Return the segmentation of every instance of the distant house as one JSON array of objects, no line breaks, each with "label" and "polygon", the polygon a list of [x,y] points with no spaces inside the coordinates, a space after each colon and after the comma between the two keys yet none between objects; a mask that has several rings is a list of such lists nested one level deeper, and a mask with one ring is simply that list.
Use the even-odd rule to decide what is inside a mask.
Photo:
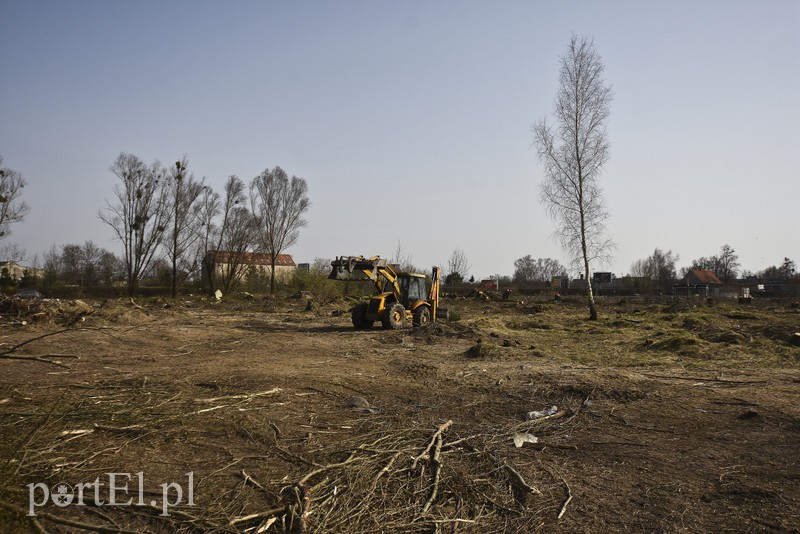
[{"label": "distant house", "polygon": [[720,286],[723,284],[713,271],[705,269],[691,269],[686,275],[683,280],[684,285],[690,285],[690,286],[703,284],[713,286],[713,285]]},{"label": "distant house", "polygon": [[675,284],[673,290],[676,295],[718,296],[722,285],[721,281],[713,271],[705,269],[691,269],[679,283]]},{"label": "distant house", "polygon": [[0,261],[0,276],[12,279],[18,282],[22,280],[26,275],[35,278],[42,278],[43,274],[43,270],[21,265],[13,261]]},{"label": "distant house", "polygon": [[[258,274],[269,275],[271,270],[271,254],[263,253],[248,252],[242,253],[237,257],[235,253],[227,251],[209,251],[206,256],[205,260],[207,265],[212,265],[215,276],[223,276],[234,262],[241,266],[247,271],[254,269]],[[278,254],[276,258],[275,269],[275,276],[276,280],[282,280],[288,278],[296,270],[297,266],[291,255],[285,254]]]}]

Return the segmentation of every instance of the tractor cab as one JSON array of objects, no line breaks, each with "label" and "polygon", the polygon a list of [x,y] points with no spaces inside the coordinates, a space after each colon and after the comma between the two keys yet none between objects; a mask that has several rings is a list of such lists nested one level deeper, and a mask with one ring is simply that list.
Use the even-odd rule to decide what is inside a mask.
[{"label": "tractor cab", "polygon": [[[426,278],[424,275],[405,273],[400,273],[397,277],[397,282],[400,292],[400,297],[399,302],[407,309],[412,309],[417,301],[427,301],[428,295],[426,284]],[[393,284],[387,281],[384,287],[384,293],[393,293]]]}]

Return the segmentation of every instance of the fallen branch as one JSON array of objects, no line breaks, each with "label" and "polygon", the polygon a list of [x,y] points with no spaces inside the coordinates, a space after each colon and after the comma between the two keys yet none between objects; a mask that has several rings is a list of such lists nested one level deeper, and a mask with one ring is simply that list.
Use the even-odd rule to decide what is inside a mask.
[{"label": "fallen branch", "polygon": [[438,493],[441,469],[441,460],[440,460],[442,444],[442,434],[438,430],[435,436],[436,443],[433,456],[431,461],[433,472],[433,483],[430,495],[422,510],[422,514],[426,514],[432,505]]},{"label": "fallen branch", "polygon": [[25,360],[37,361],[54,365],[64,368],[70,367],[57,361],[53,361],[48,358],[68,358],[79,359],[79,356],[75,355],[52,354],[38,355],[14,355],[13,353],[20,348],[32,342],[55,335],[67,332],[76,331],[73,329],[63,329],[58,331],[46,333],[27,340],[17,344],[1,352],[0,353],[0,358],[6,359]]},{"label": "fallen branch", "polygon": [[355,455],[358,450],[353,451],[347,459],[341,462],[322,466],[312,471],[303,477],[298,483],[299,486],[303,486],[310,479],[314,476],[318,474],[335,468],[340,467],[347,465],[351,463],[355,460]]},{"label": "fallen branch", "polygon": [[566,480],[564,480],[565,485],[566,485],[568,497],[567,498],[563,504],[557,518],[560,520],[564,515],[566,511],[566,509],[568,505],[571,501],[573,497],[570,490],[569,486],[566,482]]},{"label": "fallen branch", "polygon": [[70,367],[58,361],[54,361],[48,358],[70,358],[79,359],[79,357],[75,355],[60,355],[56,354],[46,355],[13,355],[2,353],[4,354],[0,354],[0,358],[12,360],[21,360],[38,361],[44,363],[46,363],[60,367],[69,369]]},{"label": "fallen branch", "polygon": [[539,443],[531,443],[530,447],[541,450],[545,449],[549,447],[555,449],[562,449],[568,451],[578,451],[578,445],[565,445],[561,443],[544,443],[540,441]]},{"label": "fallen branch", "polygon": [[242,470],[240,474],[240,475],[243,479],[245,484],[249,483],[258,488],[264,491],[264,487],[257,481],[243,470]]},{"label": "fallen branch", "polygon": [[209,408],[203,409],[193,412],[191,412],[185,415],[196,415],[228,407],[231,405],[219,405]]},{"label": "fallen branch", "polygon": [[238,524],[249,522],[257,519],[268,518],[276,516],[285,513],[285,506],[274,508],[263,512],[251,514],[244,516],[235,518],[229,522],[229,526],[234,526]]},{"label": "fallen branch", "polygon": [[15,446],[17,451],[22,451],[22,456],[17,463],[17,466],[13,473],[17,474],[20,468],[24,465],[28,455],[27,447],[32,441],[35,435],[43,428],[48,425],[53,414],[56,408],[66,394],[66,390],[64,390],[58,400],[53,405],[44,420],[40,424],[33,428],[20,445]]},{"label": "fallen branch", "polygon": [[387,464],[378,473],[375,478],[375,483],[385,474],[387,473],[400,455],[405,451],[400,450],[394,453]]},{"label": "fallen branch", "polygon": [[537,424],[549,420],[557,419],[565,417],[570,412],[566,409],[563,409],[552,414],[534,419],[527,422],[527,424]]},{"label": "fallen branch", "polygon": [[439,426],[436,432],[432,436],[430,441],[426,448],[423,450],[421,454],[413,458],[412,468],[415,468],[419,460],[429,458],[429,454],[430,450],[434,445],[438,437],[453,424],[453,420],[448,420],[447,422]]},{"label": "fallen branch", "polygon": [[526,482],[520,473],[510,465],[507,461],[503,461],[503,466],[514,478],[519,485],[524,489],[529,492],[541,495],[541,491],[534,487],[526,483]]},{"label": "fallen branch", "polygon": [[210,398],[200,398],[194,399],[194,403],[209,403],[219,401],[223,401],[239,399],[250,399],[262,396],[270,395],[278,393],[282,391],[282,389],[277,387],[272,389],[264,391],[251,394],[245,394],[237,395],[225,396]]},{"label": "fallen branch", "polygon": [[572,495],[570,486],[561,474],[556,468],[551,466],[548,470],[552,469],[558,476],[564,484],[566,488],[567,493],[567,497],[564,502],[557,517],[559,520],[565,515],[568,504],[570,503],[573,497]]}]

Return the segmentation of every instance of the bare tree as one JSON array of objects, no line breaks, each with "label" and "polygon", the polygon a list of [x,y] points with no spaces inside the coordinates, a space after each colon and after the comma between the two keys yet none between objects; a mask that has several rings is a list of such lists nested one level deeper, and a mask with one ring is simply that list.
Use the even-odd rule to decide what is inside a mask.
[{"label": "bare tree", "polygon": [[299,236],[299,230],[307,224],[302,215],[310,208],[310,202],[307,195],[308,187],[305,179],[295,176],[290,179],[285,171],[278,166],[271,170],[267,169],[253,179],[250,188],[252,211],[259,224],[259,239],[262,250],[270,255],[270,293],[274,295],[275,285],[275,269],[278,255],[295,243]]},{"label": "bare tree", "polygon": [[13,261],[17,263],[25,262],[28,258],[28,252],[16,243],[7,243],[0,247],[0,259],[4,261]]},{"label": "bare tree", "polygon": [[[204,272],[213,294],[218,280],[224,293],[228,293],[240,285],[247,271],[246,254],[254,244],[257,228],[253,215],[244,204],[246,197],[246,187],[243,181],[235,175],[230,175],[226,182],[224,200],[220,203],[219,195],[206,195],[201,203],[204,223],[206,229],[205,238]],[[213,221],[221,213],[222,219],[219,226],[215,226]]]},{"label": "bare tree", "polygon": [[784,257],[783,261],[781,264],[768,267],[754,274],[760,279],[771,280],[790,280],[796,276],[796,265],[794,261],[788,257]]},{"label": "bare tree", "polygon": [[81,266],[82,270],[81,281],[81,285],[88,286],[98,285],[100,278],[100,261],[104,252],[107,252],[90,240],[86,240],[81,248]]},{"label": "bare tree", "polygon": [[794,277],[796,272],[796,266],[795,262],[788,257],[785,257],[781,265],[780,270],[783,279],[788,280]]},{"label": "bare tree", "polygon": [[99,218],[111,227],[123,246],[123,261],[127,288],[129,296],[133,296],[141,280],[149,270],[155,254],[161,242],[168,221],[169,211],[168,189],[163,185],[165,173],[158,161],[148,166],[135,155],[121,153],[109,169],[122,181],[114,187],[115,203],[107,203],[107,207],[99,212]]},{"label": "bare tree", "polygon": [[105,254],[112,254],[98,246],[90,240],[86,240],[83,245],[77,244],[66,244],[61,247],[59,278],[64,282],[82,287],[94,286],[100,282],[103,269],[102,262]]},{"label": "bare tree", "polygon": [[631,267],[631,275],[637,277],[645,279],[649,288],[651,282],[656,283],[659,288],[664,291],[668,291],[674,283],[677,275],[676,266],[679,256],[670,250],[665,252],[658,248],[656,248],[651,256],[635,261]]},{"label": "bare tree", "polygon": [[310,267],[310,271],[317,274],[321,274],[328,275],[331,271],[331,264],[332,260],[329,258],[315,257],[313,262]]},{"label": "bare tree", "polygon": [[226,293],[233,291],[241,285],[248,271],[249,266],[247,261],[248,251],[255,241],[258,228],[258,223],[248,208],[242,205],[238,205],[233,207],[227,219],[225,236],[221,242],[225,263],[219,274],[222,290]]},{"label": "bare tree", "polygon": [[467,278],[472,267],[466,255],[462,249],[456,247],[452,252],[447,264],[447,274],[445,277],[445,283],[449,285],[455,284],[459,284]]},{"label": "bare tree", "polygon": [[541,279],[542,282],[550,282],[553,277],[562,276],[560,277],[566,276],[567,270],[558,260],[549,258],[541,258],[537,260],[537,264]]},{"label": "bare tree", "polygon": [[739,262],[739,257],[730,245],[726,244],[721,248],[717,257],[718,262],[717,271],[717,275],[723,282],[727,283],[735,279],[741,265]]},{"label": "bare tree", "polygon": [[61,256],[55,244],[54,244],[44,253],[43,262],[42,288],[48,291],[52,290],[56,285],[58,283],[61,271]]},{"label": "bare tree", "polygon": [[[20,173],[11,169],[0,167],[0,239],[10,235],[10,224],[23,221],[30,210],[27,204],[20,199],[22,191],[26,184],[25,180]],[[0,166],[2,166],[3,159],[0,156]]]},{"label": "bare tree", "polygon": [[719,255],[715,255],[708,257],[702,257],[692,261],[690,268],[684,270],[684,274],[692,269],[701,269],[713,271],[720,280],[726,283],[736,278],[740,265],[738,260],[738,256],[730,245],[726,244],[721,247]]},{"label": "bare tree", "polygon": [[202,235],[199,231],[199,211],[194,207],[204,189],[202,181],[198,182],[191,173],[187,172],[188,162],[185,156],[182,160],[176,162],[167,175],[166,186],[169,190],[170,200],[170,228],[164,241],[164,245],[171,263],[171,288],[172,298],[177,298],[178,288],[195,268],[195,257],[192,253],[195,249],[195,245]]},{"label": "bare tree", "polygon": [[392,256],[389,260],[390,263],[398,267],[401,272],[413,273],[419,271],[413,262],[413,254],[409,253],[405,253],[401,242],[399,239]]},{"label": "bare tree", "polygon": [[204,186],[199,199],[195,207],[198,223],[200,227],[198,244],[195,254],[196,260],[201,264],[201,277],[203,281],[207,281],[209,285],[209,292],[214,293],[214,267],[208,256],[214,246],[216,234],[218,230],[216,223],[216,219],[221,213],[220,195],[209,186]]},{"label": "bare tree", "polygon": [[101,249],[100,257],[99,257],[97,265],[98,275],[99,282],[107,286],[111,286],[113,282],[121,278],[123,271],[123,265],[119,258],[113,253],[105,249]]},{"label": "bare tree", "polygon": [[66,244],[61,247],[61,254],[59,278],[64,282],[71,285],[83,286],[83,272],[82,249],[80,245],[76,244]]},{"label": "bare tree", "polygon": [[591,286],[590,265],[593,260],[605,258],[614,244],[605,237],[605,222],[609,216],[604,205],[598,178],[609,157],[609,145],[605,126],[610,113],[611,91],[602,78],[604,65],[591,40],[572,36],[567,54],[561,58],[560,83],[554,112],[556,127],[551,127],[544,119],[533,127],[539,157],[544,167],[545,179],[541,186],[541,198],[551,216],[557,223],[556,235],[564,248],[572,255],[574,264],[585,272],[590,319],[597,320],[597,311]]},{"label": "bare tree", "polygon": [[553,277],[566,274],[566,268],[562,266],[558,260],[547,258],[539,258],[534,260],[531,255],[527,255],[514,262],[515,270],[513,280],[518,283],[534,283],[532,282],[546,283],[550,282]]},{"label": "bare tree", "polygon": [[527,255],[514,261],[514,265],[515,269],[513,279],[514,282],[521,283],[530,283],[536,280],[537,274],[537,269],[536,262],[531,255]]}]

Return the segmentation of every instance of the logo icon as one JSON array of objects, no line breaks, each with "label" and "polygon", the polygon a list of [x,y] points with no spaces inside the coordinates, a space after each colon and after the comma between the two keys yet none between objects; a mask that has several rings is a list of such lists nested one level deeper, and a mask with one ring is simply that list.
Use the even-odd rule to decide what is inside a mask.
[{"label": "logo icon", "polygon": [[68,484],[62,482],[53,486],[51,490],[51,497],[52,501],[56,506],[65,507],[71,504],[74,499],[74,489]]}]

